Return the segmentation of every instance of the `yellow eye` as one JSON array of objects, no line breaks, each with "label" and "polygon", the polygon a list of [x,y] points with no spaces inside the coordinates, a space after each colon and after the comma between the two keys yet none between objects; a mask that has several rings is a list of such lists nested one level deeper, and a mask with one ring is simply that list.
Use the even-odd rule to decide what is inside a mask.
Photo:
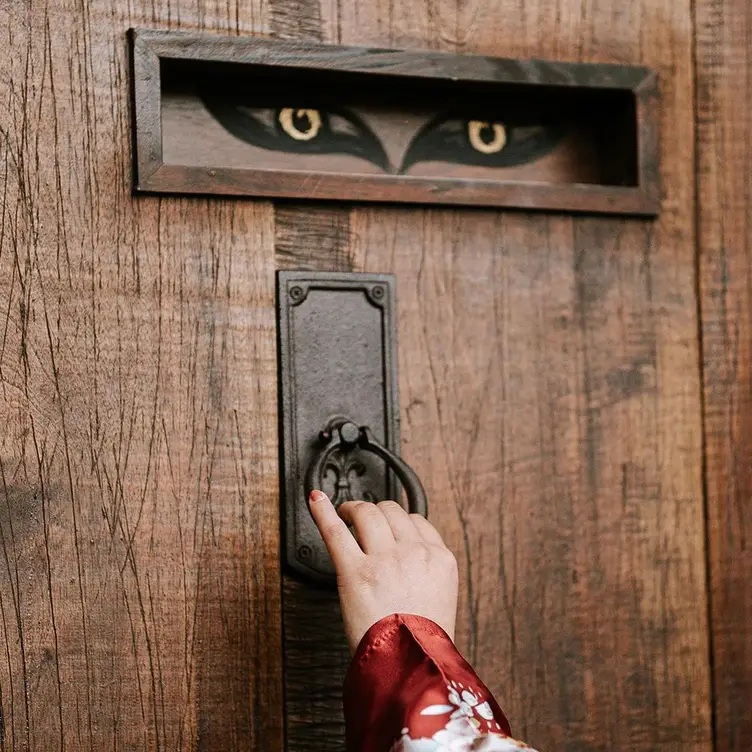
[{"label": "yellow eye", "polygon": [[279,113],[278,118],[284,132],[292,138],[299,141],[309,141],[315,138],[320,131],[322,124],[321,116],[318,110],[310,109],[283,108]]},{"label": "yellow eye", "polygon": [[472,147],[476,150],[484,154],[494,154],[499,152],[505,147],[507,140],[507,134],[504,125],[500,123],[474,120],[468,122],[468,139]]}]

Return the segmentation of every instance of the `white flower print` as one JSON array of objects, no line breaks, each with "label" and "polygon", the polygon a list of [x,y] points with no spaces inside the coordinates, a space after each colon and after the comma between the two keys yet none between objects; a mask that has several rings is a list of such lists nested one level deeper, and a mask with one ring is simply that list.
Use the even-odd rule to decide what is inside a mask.
[{"label": "white flower print", "polygon": [[447,687],[449,704],[436,704],[428,706],[421,711],[422,716],[449,715],[445,728],[439,730],[430,738],[411,739],[408,728],[403,729],[401,738],[395,743],[390,752],[508,752],[535,751],[522,743],[494,733],[482,734],[481,723],[475,715],[486,721],[490,728],[492,723],[497,730],[501,727],[494,720],[493,712],[488,702],[480,703],[478,695],[470,689],[453,682]]},{"label": "white flower print", "polygon": [[489,721],[493,721],[494,717],[493,712],[488,702],[486,701],[476,706],[475,710],[484,720]]},{"label": "white flower print", "polygon": [[536,752],[522,743],[508,737],[502,737],[492,734],[480,738],[476,740],[471,748],[471,752],[518,752],[526,750],[529,752]]},{"label": "white flower print", "polygon": [[484,720],[488,722],[494,721],[493,711],[487,701],[480,703],[476,694],[469,689],[458,686],[453,683],[447,687],[448,691],[448,699],[451,705],[433,705],[425,708],[420,715],[440,715],[451,712],[451,719],[467,718],[472,725],[479,729],[481,724],[475,716],[477,715]]},{"label": "white flower print", "polygon": [[406,735],[399,739],[392,748],[391,752],[437,752],[439,748],[434,740],[429,738],[415,739],[411,739]]},{"label": "white flower print", "polygon": [[421,711],[421,715],[427,716],[436,715],[443,715],[452,712],[455,708],[451,705],[433,705],[427,707]]},{"label": "white flower print", "polygon": [[446,736],[443,731],[430,738],[412,739],[407,734],[397,741],[390,752],[536,752],[533,749],[513,739],[495,734],[489,734],[457,737],[450,734]]},{"label": "white flower print", "polygon": [[472,739],[477,737],[477,731],[474,725],[466,718],[460,718],[449,721],[445,728],[435,733],[432,739],[441,745],[445,745],[447,749],[464,748],[458,744],[464,744],[467,739]]}]

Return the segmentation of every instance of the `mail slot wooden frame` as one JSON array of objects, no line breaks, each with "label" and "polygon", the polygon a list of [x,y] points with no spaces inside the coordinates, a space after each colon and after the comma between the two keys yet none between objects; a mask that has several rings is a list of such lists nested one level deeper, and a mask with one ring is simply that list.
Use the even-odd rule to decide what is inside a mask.
[{"label": "mail slot wooden frame", "polygon": [[[211,194],[257,197],[463,205],[655,216],[660,210],[659,151],[659,93],[657,73],[648,67],[506,59],[466,55],[347,47],[255,37],[237,37],[154,30],[131,29],[135,131],[135,190],[141,192]],[[531,86],[598,88],[633,92],[636,104],[637,162],[637,186],[620,186],[447,178],[331,173],[269,169],[244,169],[199,167],[165,164],[162,155],[160,59],[177,59],[289,67],[433,80],[525,84]]]}]

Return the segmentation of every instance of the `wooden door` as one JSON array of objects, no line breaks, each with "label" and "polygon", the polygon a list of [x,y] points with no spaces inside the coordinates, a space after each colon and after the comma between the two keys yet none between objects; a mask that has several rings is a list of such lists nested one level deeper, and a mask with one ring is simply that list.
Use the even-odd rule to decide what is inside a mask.
[{"label": "wooden door", "polygon": [[[274,270],[290,268],[382,271],[397,274],[403,452],[428,487],[432,517],[461,562],[459,645],[505,705],[517,734],[543,750],[710,751],[711,735],[695,254],[692,20],[690,0],[504,0],[489,3],[454,0],[323,2],[316,0],[90,0],[0,4],[3,200],[0,224],[0,494],[1,748],[12,750],[283,750],[342,750],[340,685],[346,661],[335,599],[280,574],[279,543]],[[648,64],[662,77],[662,212],[657,222],[514,212],[327,205],[210,198],[132,197],[127,27],[175,28],[507,56]]]}]

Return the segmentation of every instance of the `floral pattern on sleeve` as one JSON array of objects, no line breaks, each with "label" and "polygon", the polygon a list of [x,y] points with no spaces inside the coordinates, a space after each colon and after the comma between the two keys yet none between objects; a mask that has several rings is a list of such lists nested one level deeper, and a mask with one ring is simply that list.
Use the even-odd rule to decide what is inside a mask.
[{"label": "floral pattern on sleeve", "polygon": [[344,701],[347,752],[531,752],[535,752],[530,747],[511,738],[511,728],[502,708],[470,664],[462,656],[445,630],[430,620],[416,615],[395,613],[381,620],[371,627],[360,643],[351,664],[345,684]]},{"label": "floral pattern on sleeve", "polygon": [[392,747],[391,752],[513,752],[523,750],[536,751],[524,744],[500,733],[501,727],[495,719],[489,703],[479,701],[480,693],[455,682],[447,686],[447,703],[430,705],[420,711],[421,716],[447,716],[445,724],[430,737],[412,738],[409,728],[403,728],[401,736]]}]

